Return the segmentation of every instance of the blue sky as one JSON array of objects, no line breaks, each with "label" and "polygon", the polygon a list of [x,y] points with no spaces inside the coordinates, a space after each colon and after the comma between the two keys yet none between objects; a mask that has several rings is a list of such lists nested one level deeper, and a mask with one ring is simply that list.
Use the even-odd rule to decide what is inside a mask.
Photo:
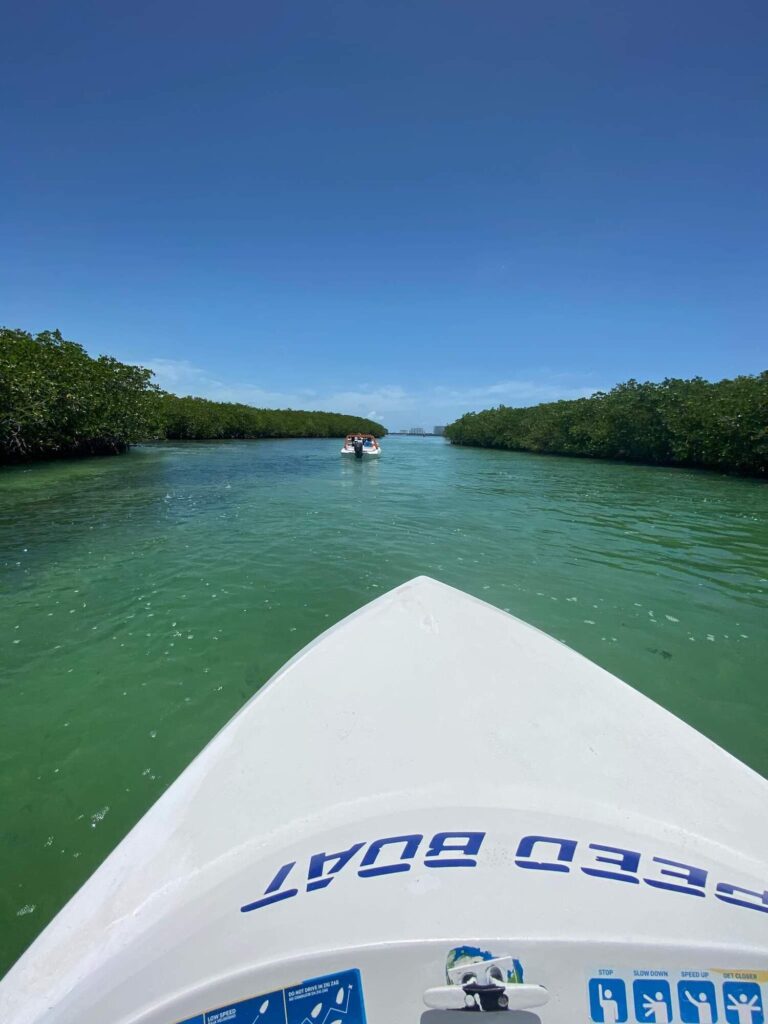
[{"label": "blue sky", "polygon": [[3,11],[4,156],[2,162],[0,322],[34,331],[55,326],[90,349],[152,366],[168,389],[260,404],[330,408],[373,415],[392,427],[443,422],[469,409],[581,395],[624,379],[696,375],[716,378],[761,370],[767,363],[768,10],[763,2],[534,0],[330,0],[115,3],[39,0]]}]

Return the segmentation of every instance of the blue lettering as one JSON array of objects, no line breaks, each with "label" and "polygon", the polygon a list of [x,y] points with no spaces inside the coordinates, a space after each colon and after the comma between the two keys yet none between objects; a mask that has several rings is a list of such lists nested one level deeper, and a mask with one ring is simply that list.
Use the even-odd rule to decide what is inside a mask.
[{"label": "blue lettering", "polygon": [[[313,891],[328,886],[334,877],[365,844],[361,842],[355,844],[348,849],[337,853],[329,854],[324,852],[313,855],[310,860],[308,874],[307,891]],[[326,863],[335,862],[328,873],[331,877],[322,877],[325,873]]]},{"label": "blue lettering", "polygon": [[[763,912],[768,913],[768,890],[762,892],[754,891],[727,883],[718,883],[715,894],[717,898],[727,903]],[[747,900],[736,898],[737,893],[754,898],[754,900]]]},{"label": "blue lettering", "polygon": [[[362,860],[358,875],[362,877],[371,877],[410,870],[411,865],[403,862],[414,857],[423,838],[422,834],[413,834],[375,840],[371,843]],[[370,867],[375,863],[382,848],[392,844],[403,844],[403,849],[400,855],[400,862],[393,864],[377,867]]]},{"label": "blue lettering", "polygon": [[616,866],[620,869],[618,872],[595,868],[582,867],[582,871],[588,875],[639,884],[639,879],[635,876],[639,869],[640,856],[638,852],[597,844],[589,844],[590,849],[616,855],[616,857],[610,857],[598,855],[594,858],[598,862]]},{"label": "blue lettering", "polygon": [[[457,867],[474,867],[477,863],[476,857],[486,834],[482,832],[439,832],[433,837],[425,856],[425,865],[430,868]],[[462,857],[440,857],[445,852],[450,853],[463,853]]]},{"label": "blue lettering", "polygon": [[[406,834],[374,840],[368,844],[359,864],[358,875],[364,878],[409,871],[424,839],[423,834]],[[527,835],[520,839],[515,855],[515,864],[522,869],[570,873],[578,845],[577,840],[543,835]],[[434,833],[424,853],[424,865],[429,868],[460,867],[475,867],[487,833],[479,831],[452,831]],[[641,855],[638,851],[590,842],[593,862],[580,868],[587,876],[638,884]],[[708,873],[705,869],[657,856],[652,858],[660,877],[643,877],[643,881],[653,888],[701,897],[706,896]],[[326,888],[342,869],[367,846],[365,842],[358,842],[338,852],[319,852],[309,858],[306,887],[308,892]],[[768,914],[768,890],[753,890],[722,882],[716,885],[714,896],[722,902]],[[259,899],[241,906],[244,913],[284,901],[298,895],[299,888],[283,888],[296,865],[293,861],[281,866]],[[386,847],[401,847],[386,855]]]},{"label": "blue lettering", "polygon": [[707,871],[702,869],[671,860],[659,857],[653,857],[654,862],[681,869],[680,871],[675,871],[664,868],[660,869],[660,874],[681,879],[686,883],[683,885],[675,884],[654,879],[644,878],[645,883],[654,887],[696,896],[705,897],[705,892],[703,891],[707,877]]},{"label": "blue lettering", "polygon": [[289,862],[281,867],[271,882],[265,890],[265,896],[261,899],[245,905],[240,908],[243,913],[276,903],[286,899],[297,895],[299,890],[295,888],[279,891],[283,883],[295,865],[295,862]]},{"label": "blue lettering", "polygon": [[[577,844],[575,840],[564,839],[541,836],[527,836],[522,838],[517,849],[515,862],[519,867],[531,869],[562,872],[570,871],[569,865],[573,860]],[[531,856],[535,847],[538,843],[556,844],[559,848],[556,859],[557,862],[528,860]]]}]

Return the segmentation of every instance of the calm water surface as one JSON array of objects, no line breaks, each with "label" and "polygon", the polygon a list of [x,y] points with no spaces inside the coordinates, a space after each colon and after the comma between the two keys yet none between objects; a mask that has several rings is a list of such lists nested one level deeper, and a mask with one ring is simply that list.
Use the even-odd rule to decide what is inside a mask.
[{"label": "calm water surface", "polygon": [[768,644],[765,633],[768,575],[768,489],[761,483],[700,473],[449,447],[441,439],[389,438],[380,462],[342,461],[338,441],[283,441],[168,444],[140,448],[125,457],[0,470],[0,569],[2,573],[0,707],[0,972],[7,967],[203,745],[290,655],[339,618],[413,575],[426,573],[509,610],[558,637],[676,713],[762,773],[768,775]]}]

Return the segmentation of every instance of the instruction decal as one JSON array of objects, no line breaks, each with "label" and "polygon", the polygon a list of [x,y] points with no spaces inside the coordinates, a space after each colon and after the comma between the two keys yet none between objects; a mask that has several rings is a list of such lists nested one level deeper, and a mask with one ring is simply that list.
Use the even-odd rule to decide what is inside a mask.
[{"label": "instruction decal", "polygon": [[593,972],[587,981],[587,998],[590,1020],[596,1024],[698,1024],[765,1024],[765,1000],[768,993],[768,972],[717,969],[677,970],[642,968],[601,968]]},{"label": "instruction decal", "polygon": [[251,997],[241,1001],[211,1009],[177,1024],[366,1024],[366,1019],[360,972],[356,968],[334,974],[308,980],[296,985]]}]

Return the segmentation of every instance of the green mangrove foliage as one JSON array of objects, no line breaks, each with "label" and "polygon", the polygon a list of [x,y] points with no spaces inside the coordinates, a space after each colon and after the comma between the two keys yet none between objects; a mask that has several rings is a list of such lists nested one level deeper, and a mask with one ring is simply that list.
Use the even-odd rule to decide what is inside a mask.
[{"label": "green mangrove foliage", "polygon": [[256,438],[325,437],[342,437],[351,432],[363,432],[382,437],[387,430],[380,424],[368,419],[334,413],[297,410],[274,410],[257,408],[241,404],[215,402],[200,398],[162,394],[160,404],[166,437],[174,439]]},{"label": "green mangrove foliage", "polygon": [[15,462],[69,455],[113,454],[125,451],[130,444],[151,439],[199,439],[290,437],[341,437],[356,430],[381,436],[387,432],[382,425],[368,419],[332,413],[291,410],[270,410],[168,394],[153,384],[151,370],[124,364],[110,357],[91,358],[79,344],[63,339],[59,331],[43,332],[35,336],[21,330],[0,328],[0,462]]},{"label": "green mangrove foliage", "polygon": [[705,468],[758,476],[765,476],[768,463],[768,371],[754,376],[742,376],[713,383],[702,379],[666,379],[660,383],[630,381],[587,398],[550,403],[524,408],[499,407],[465,415],[446,427],[445,435],[455,444],[554,454]]},{"label": "green mangrove foliage", "polygon": [[128,445],[159,433],[158,412],[158,389],[152,385],[150,370],[124,364],[108,356],[92,359],[80,345],[63,339],[59,331],[47,331],[34,336],[22,330],[0,328],[0,461],[10,462],[67,455],[112,454],[125,451]]}]

